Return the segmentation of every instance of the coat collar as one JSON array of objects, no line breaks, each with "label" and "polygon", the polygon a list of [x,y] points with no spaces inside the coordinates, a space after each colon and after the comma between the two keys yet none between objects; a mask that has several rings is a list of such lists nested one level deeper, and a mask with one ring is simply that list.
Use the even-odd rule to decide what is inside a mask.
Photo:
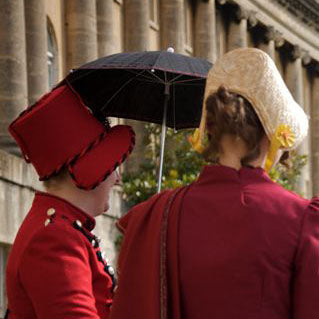
[{"label": "coat collar", "polygon": [[94,229],[96,221],[93,217],[74,205],[68,201],[60,197],[44,192],[37,191],[35,195],[35,199],[34,203],[36,203],[42,207],[45,207],[46,209],[53,208],[57,211],[61,210],[65,216],[73,220],[79,220],[86,229],[90,231]]},{"label": "coat collar", "polygon": [[209,182],[242,182],[240,183],[247,182],[252,182],[261,179],[271,181],[271,180],[267,173],[264,169],[258,167],[256,168],[252,167],[244,166],[238,170],[227,166],[221,165],[206,165],[203,169],[198,178],[197,183],[201,184]]}]

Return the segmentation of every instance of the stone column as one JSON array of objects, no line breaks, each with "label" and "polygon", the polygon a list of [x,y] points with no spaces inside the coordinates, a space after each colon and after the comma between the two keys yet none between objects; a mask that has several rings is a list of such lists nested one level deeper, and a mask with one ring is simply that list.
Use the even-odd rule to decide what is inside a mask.
[{"label": "stone column", "polygon": [[314,76],[312,86],[312,94],[311,117],[311,124],[312,154],[312,173],[313,191],[313,195],[319,196],[319,69]]},{"label": "stone column", "polygon": [[164,51],[169,47],[173,47],[176,53],[184,53],[185,37],[185,27],[184,4],[184,0],[161,0],[161,46]]},{"label": "stone column", "polygon": [[227,51],[230,51],[237,48],[243,47],[247,47],[247,23],[249,16],[249,15],[248,11],[240,7],[237,7],[233,13],[233,20],[229,22],[228,32],[227,37]]},{"label": "stone column", "polygon": [[[125,2],[125,51],[148,51],[150,43],[149,10],[149,0],[131,0]],[[127,124],[133,127],[136,134],[136,142],[134,150],[130,157],[126,163],[126,168],[130,171],[136,171],[143,160],[145,151],[145,147],[144,143],[145,135],[144,123],[138,121],[126,120]]]},{"label": "stone column", "polygon": [[148,50],[150,41],[149,20],[150,20],[149,13],[149,0],[131,0],[125,2],[125,47],[127,51],[141,51]]},{"label": "stone column", "polygon": [[96,10],[96,4],[95,0],[65,0],[66,27],[67,43],[67,68],[69,69],[74,68],[97,58],[97,33]]},{"label": "stone column", "polygon": [[198,1],[197,4],[195,16],[195,56],[206,59],[213,63],[217,58],[216,28],[216,19],[215,4],[215,0],[210,0],[206,1]]},{"label": "stone column", "polygon": [[96,7],[97,5],[97,26],[98,48],[98,56],[101,57],[105,56],[110,55],[116,52],[114,44],[115,39],[114,36],[114,18],[113,5],[113,1],[107,0],[97,0]]},{"label": "stone column", "polygon": [[[285,81],[289,89],[297,103],[302,107],[304,107],[304,89],[302,63],[302,52],[299,46],[292,46],[291,53],[291,61],[288,61],[285,72]],[[310,196],[310,183],[311,181],[310,176],[310,172],[309,157],[308,159],[308,164],[304,168],[301,173],[298,185],[298,191],[302,193],[305,196]],[[299,147],[297,151],[299,155],[306,155],[310,156],[307,138]]]},{"label": "stone column", "polygon": [[264,37],[264,41],[262,41],[259,45],[259,49],[260,49],[269,54],[269,55],[275,62],[275,50],[276,48],[275,44],[276,34],[276,30],[271,26],[267,26],[265,32]]},{"label": "stone column", "polygon": [[15,143],[7,131],[8,126],[12,121],[27,105],[27,84],[26,61],[24,6],[23,0],[12,0],[8,1],[0,1],[0,90],[0,147],[12,153],[19,153]]},{"label": "stone column", "polygon": [[33,104],[36,100],[48,90],[48,75],[47,52],[47,24],[44,0],[25,0],[25,13],[26,35],[27,61],[28,90],[29,104]]},{"label": "stone column", "polygon": [[[274,36],[275,48],[274,54],[275,58],[275,60],[274,58],[277,67],[282,76],[283,78],[284,76],[284,64],[282,59],[283,51],[285,50],[277,50],[284,46],[285,42],[285,40],[281,32],[275,30]],[[285,60],[287,59],[286,57]]]},{"label": "stone column", "polygon": [[291,61],[288,62],[286,68],[286,83],[290,91],[294,97],[297,102],[302,106],[303,106],[304,95],[303,94],[303,88],[302,65],[302,59],[301,50],[299,46],[294,46],[291,51]]}]

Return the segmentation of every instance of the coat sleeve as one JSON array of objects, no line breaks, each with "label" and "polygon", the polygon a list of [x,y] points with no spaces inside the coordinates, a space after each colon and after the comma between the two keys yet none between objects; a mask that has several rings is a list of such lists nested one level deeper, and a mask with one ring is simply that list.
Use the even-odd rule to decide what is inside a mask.
[{"label": "coat sleeve", "polygon": [[313,198],[305,213],[298,246],[295,262],[294,284],[293,299],[294,319],[319,319],[319,304],[318,300],[319,296],[319,198]]},{"label": "coat sleeve", "polygon": [[31,241],[21,259],[19,269],[19,274],[21,282],[32,303],[38,319],[58,319],[62,318],[67,319],[76,318],[99,319],[95,305],[95,300],[92,289],[92,275],[89,260],[89,255],[84,240],[79,233],[68,225],[49,224],[48,226],[38,232]]}]

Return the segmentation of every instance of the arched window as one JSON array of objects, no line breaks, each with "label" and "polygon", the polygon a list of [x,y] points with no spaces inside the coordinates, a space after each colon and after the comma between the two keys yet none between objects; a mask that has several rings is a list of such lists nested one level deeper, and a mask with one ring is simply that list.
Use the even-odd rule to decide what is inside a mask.
[{"label": "arched window", "polygon": [[49,88],[51,89],[58,81],[59,76],[58,75],[58,52],[57,48],[55,35],[54,30],[52,24],[48,20],[47,27],[47,35],[48,47],[47,52],[48,74],[48,80]]}]

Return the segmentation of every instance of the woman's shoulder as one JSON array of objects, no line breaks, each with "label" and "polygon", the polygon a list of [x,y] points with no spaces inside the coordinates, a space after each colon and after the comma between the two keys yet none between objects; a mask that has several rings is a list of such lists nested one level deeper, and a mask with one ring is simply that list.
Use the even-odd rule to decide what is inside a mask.
[{"label": "woman's shoulder", "polygon": [[154,195],[145,201],[142,202],[131,208],[123,217],[119,219],[116,225],[121,232],[124,233],[129,224],[132,220],[138,222],[146,218],[151,215],[155,216],[156,215],[161,215],[166,206],[171,198],[173,199],[177,194],[182,192],[182,191],[187,189],[187,186],[181,188],[165,190],[160,193]]},{"label": "woman's shoulder", "polygon": [[289,186],[287,187],[270,178],[268,174],[264,173],[262,177],[263,182],[261,183],[256,183],[256,186],[259,186],[262,191],[263,196],[267,197],[269,196],[274,198],[274,199],[291,202],[298,203],[306,207],[310,204],[310,200],[306,198],[305,198],[304,194],[301,194],[296,191],[297,190],[289,189]]},{"label": "woman's shoulder", "polygon": [[315,213],[319,215],[319,197],[317,196],[313,197],[310,201],[310,202],[308,206],[308,211],[311,213]]}]

